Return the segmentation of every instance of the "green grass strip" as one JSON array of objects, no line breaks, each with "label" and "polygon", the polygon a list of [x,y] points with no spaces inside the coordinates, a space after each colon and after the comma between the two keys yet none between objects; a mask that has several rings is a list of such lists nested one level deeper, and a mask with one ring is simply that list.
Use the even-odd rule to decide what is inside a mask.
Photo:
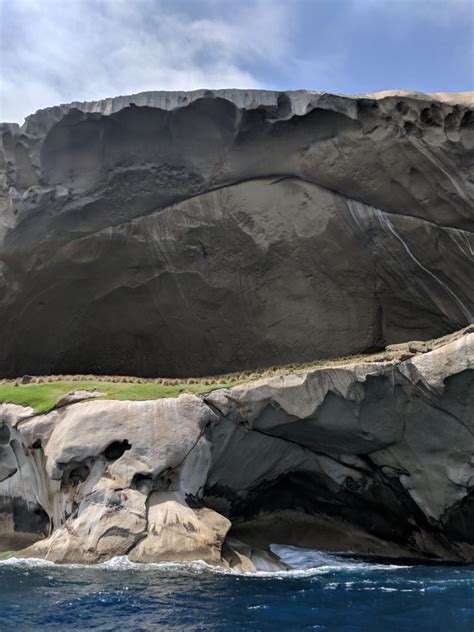
[{"label": "green grass strip", "polygon": [[201,384],[186,384],[166,385],[155,383],[120,383],[96,381],[57,381],[59,382],[44,383],[20,384],[16,386],[12,383],[0,384],[0,402],[32,407],[36,414],[45,413],[53,409],[60,399],[68,393],[75,390],[98,391],[105,393],[104,399],[121,400],[150,400],[168,397],[177,397],[184,393],[190,393],[198,395],[220,388],[224,388],[230,385],[225,383],[209,385]]}]

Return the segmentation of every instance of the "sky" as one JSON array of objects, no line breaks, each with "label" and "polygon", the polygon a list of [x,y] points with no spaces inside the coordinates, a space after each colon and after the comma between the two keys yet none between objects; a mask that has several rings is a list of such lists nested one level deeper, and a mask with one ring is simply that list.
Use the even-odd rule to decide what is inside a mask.
[{"label": "sky", "polygon": [[474,90],[474,0],[0,0],[0,120],[22,122],[25,116],[41,108],[77,100],[92,100],[150,90],[180,90],[228,88],[303,89],[350,94],[400,88],[428,92]]}]

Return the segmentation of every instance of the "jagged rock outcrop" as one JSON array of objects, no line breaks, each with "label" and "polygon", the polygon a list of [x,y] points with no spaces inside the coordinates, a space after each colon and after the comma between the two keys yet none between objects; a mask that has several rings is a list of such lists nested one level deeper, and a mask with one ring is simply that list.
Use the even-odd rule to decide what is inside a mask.
[{"label": "jagged rock outcrop", "polygon": [[201,399],[193,395],[143,402],[96,400],[68,404],[47,414],[35,416],[32,410],[4,403],[0,409],[0,509],[5,532],[41,532],[45,538],[22,553],[59,561],[98,562],[120,554],[141,562],[202,559],[210,563],[245,570],[278,568],[278,562],[265,551],[270,543],[287,543],[382,556],[474,562],[474,335],[469,329],[445,342],[432,345],[428,351],[421,343],[408,345],[419,352],[404,360],[368,361],[267,378],[228,389],[214,391]]},{"label": "jagged rock outcrop", "polygon": [[0,375],[90,373],[186,376],[350,354],[414,338],[429,339],[473,322],[474,305],[474,123],[471,94],[384,93],[349,97],[319,93],[227,90],[186,93],[148,93],[91,103],[76,103],[43,110],[27,118],[22,128],[9,123],[1,126],[0,179]]}]

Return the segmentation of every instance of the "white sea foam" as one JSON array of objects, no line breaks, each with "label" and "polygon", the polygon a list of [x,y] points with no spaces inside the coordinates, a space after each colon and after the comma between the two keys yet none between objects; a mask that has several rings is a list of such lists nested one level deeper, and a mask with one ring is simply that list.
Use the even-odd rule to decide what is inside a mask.
[{"label": "white sea foam", "polygon": [[373,563],[327,553],[321,551],[290,546],[272,545],[271,550],[293,569],[298,570],[322,571],[326,572],[342,570],[345,571],[378,570],[389,570],[411,568],[411,566],[405,565]]},{"label": "white sea foam", "polygon": [[3,566],[15,566],[28,568],[41,567],[54,567],[57,565],[55,563],[50,561],[33,558],[18,558],[12,557],[5,560],[0,560],[0,568]]},{"label": "white sea foam", "polygon": [[210,565],[203,561],[183,562],[135,563],[130,561],[126,556],[116,557],[97,565],[73,564],[56,564],[50,561],[31,558],[17,558],[13,557],[7,560],[0,561],[0,566],[15,566],[22,569],[47,568],[55,567],[59,569],[94,569],[98,571],[111,571],[115,572],[128,571],[136,572],[140,571],[171,572],[185,572],[197,574],[209,573],[247,577],[278,578],[283,579],[291,577],[308,577],[327,574],[340,571],[349,572],[393,570],[411,568],[405,565],[370,563],[326,553],[320,551],[289,546],[272,545],[271,549],[281,560],[290,566],[290,570],[266,571],[258,571],[254,573],[247,573]]}]

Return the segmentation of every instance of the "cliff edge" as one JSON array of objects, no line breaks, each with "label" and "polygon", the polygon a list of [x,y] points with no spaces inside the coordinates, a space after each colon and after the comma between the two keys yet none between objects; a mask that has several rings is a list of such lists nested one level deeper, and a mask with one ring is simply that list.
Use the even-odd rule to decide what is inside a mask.
[{"label": "cliff edge", "polygon": [[150,93],[48,108],[27,118],[24,125],[5,124],[0,127],[0,375],[84,373],[154,376],[195,376],[359,353],[412,339],[431,339],[462,327],[474,320],[473,200],[474,196],[474,126],[472,94],[427,94],[399,91],[351,97],[302,91],[288,92],[223,90],[186,93]]}]

